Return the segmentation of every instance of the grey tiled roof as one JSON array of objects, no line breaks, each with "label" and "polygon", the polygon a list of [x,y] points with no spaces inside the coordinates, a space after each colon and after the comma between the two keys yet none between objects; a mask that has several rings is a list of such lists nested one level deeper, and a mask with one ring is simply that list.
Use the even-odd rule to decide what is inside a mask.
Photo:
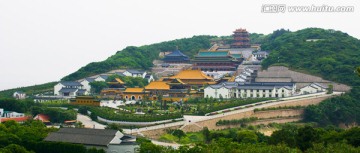
[{"label": "grey tiled roof", "polygon": [[86,78],[84,79],[91,83],[92,82],[96,81],[95,80],[94,78]]},{"label": "grey tiled roof", "polygon": [[268,90],[273,89],[274,89],[274,86],[257,86],[245,85],[243,86],[238,86],[237,89],[253,89],[258,90],[256,89],[263,90],[270,89]]},{"label": "grey tiled roof", "polygon": [[188,57],[179,50],[176,50],[171,53],[167,55],[164,56],[179,56]]},{"label": "grey tiled roof", "polygon": [[98,76],[106,80],[108,77],[108,75],[102,74]]},{"label": "grey tiled roof", "polygon": [[115,74],[121,76],[126,76],[121,72],[115,72]]},{"label": "grey tiled roof", "polygon": [[284,87],[285,88],[291,90],[292,88],[295,84],[294,83],[290,83],[284,82],[286,83],[274,82],[264,82],[246,83],[240,83],[230,82],[226,82],[224,83],[213,85],[208,86],[214,89],[218,89],[222,87],[228,88],[229,89],[233,88],[242,89],[257,89],[261,90],[272,89],[276,88],[276,89]]},{"label": "grey tiled roof", "polygon": [[141,70],[127,69],[129,70],[125,70],[132,74],[142,74],[146,71]]},{"label": "grey tiled roof", "polygon": [[65,86],[82,86],[82,84],[78,83],[80,82],[72,81],[61,81],[60,83]]},{"label": "grey tiled roof", "polygon": [[22,91],[17,91],[14,93],[23,94],[25,93]]},{"label": "grey tiled roof", "polygon": [[325,89],[326,89],[328,88],[324,86],[321,84],[317,83],[313,83],[310,85],[315,85]]},{"label": "grey tiled roof", "polygon": [[252,53],[255,55],[259,55],[263,54],[264,55],[268,55],[269,53],[265,51],[260,51]]},{"label": "grey tiled roof", "polygon": [[80,144],[89,145],[107,146],[114,139],[115,135],[118,132],[115,130],[106,129],[104,130],[100,129],[96,129],[76,128],[62,128],[57,132],[53,132],[48,135],[44,140],[46,141],[59,142],[64,142]]},{"label": "grey tiled roof", "polygon": [[86,92],[86,89],[78,89],[78,93],[83,94]]}]

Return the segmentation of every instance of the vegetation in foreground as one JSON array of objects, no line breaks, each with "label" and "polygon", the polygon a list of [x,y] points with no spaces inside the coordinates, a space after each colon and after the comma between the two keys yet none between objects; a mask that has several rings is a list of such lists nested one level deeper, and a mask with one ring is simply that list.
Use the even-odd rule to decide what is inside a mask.
[{"label": "vegetation in foreground", "polygon": [[218,131],[210,131],[205,127],[201,132],[193,133],[186,133],[186,135],[182,135],[181,132],[169,131],[169,134],[164,135],[162,138],[169,137],[177,142],[184,143],[191,141],[193,145],[190,147],[186,145],[181,147],[177,150],[175,149],[158,146],[141,139],[138,141],[141,145],[141,152],[187,152],[206,153],[211,152],[215,153],[230,152],[272,152],[276,153],[280,152],[305,152],[309,153],[318,152],[359,152],[360,138],[360,128],[357,127],[346,130],[333,127],[319,128],[314,128],[308,125],[303,126],[299,126],[291,124],[283,124],[280,130],[275,131],[271,136],[266,136],[261,133],[257,132],[251,128],[246,129],[242,128],[238,129],[230,129]]},{"label": "vegetation in foreground", "polygon": [[79,144],[75,144],[55,142],[49,142],[41,141],[51,132],[57,131],[59,129],[52,128],[48,128],[40,121],[28,121],[23,124],[16,123],[15,121],[8,121],[0,125],[0,153],[50,153],[48,152],[55,153],[105,153],[104,150],[98,150],[93,148],[89,149],[85,148],[85,146]]}]

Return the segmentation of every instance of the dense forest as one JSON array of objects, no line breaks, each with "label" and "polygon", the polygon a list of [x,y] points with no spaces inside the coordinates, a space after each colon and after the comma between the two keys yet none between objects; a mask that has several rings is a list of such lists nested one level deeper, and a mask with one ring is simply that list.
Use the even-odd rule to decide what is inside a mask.
[{"label": "dense forest", "polygon": [[148,70],[152,65],[153,60],[158,59],[160,52],[171,51],[175,50],[177,48],[187,55],[191,57],[195,55],[200,49],[208,49],[210,46],[210,40],[214,36],[195,36],[191,38],[186,38],[180,39],[148,45],[138,47],[130,46],[118,52],[114,55],[103,61],[99,62],[94,62],[87,65],[81,68],[77,71],[63,78],[62,80],[75,80],[79,79],[93,75],[102,73],[107,72],[114,69],[127,68],[143,69]]},{"label": "dense forest", "polygon": [[326,126],[330,125],[346,127],[351,127],[360,123],[360,114],[357,112],[360,112],[360,87],[354,87],[351,92],[344,94],[344,95],[328,99],[322,102],[318,105],[311,105],[305,108],[304,117],[304,121],[311,122],[315,122],[322,126]]},{"label": "dense forest", "polygon": [[274,64],[282,64],[287,66],[294,70],[305,71],[312,74],[317,75],[329,80],[354,86],[360,86],[360,80],[354,71],[360,64],[360,40],[340,31],[320,29],[321,28],[309,28],[293,32],[283,29],[275,31],[266,37],[262,45],[262,50],[270,50],[270,56],[262,62],[262,66],[266,68]]}]

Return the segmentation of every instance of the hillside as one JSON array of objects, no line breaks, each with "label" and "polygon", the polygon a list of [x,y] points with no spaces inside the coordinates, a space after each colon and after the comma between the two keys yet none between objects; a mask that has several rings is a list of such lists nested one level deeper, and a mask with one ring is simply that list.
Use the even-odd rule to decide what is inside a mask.
[{"label": "hillside", "polygon": [[[360,85],[360,81],[354,71],[356,67],[360,65],[360,42],[359,40],[339,31],[319,29],[320,28],[308,28],[299,31],[291,32],[283,29],[274,31],[274,33],[267,35],[252,33],[250,36],[252,43],[262,43],[262,50],[271,50],[270,57],[263,62],[263,66],[266,68],[271,65],[285,65],[297,71],[304,72],[323,77],[325,79],[354,86]],[[218,38],[228,40],[229,36],[220,37],[212,36],[195,36],[191,38],[186,38],[169,41],[148,45],[138,47],[130,46],[120,51],[101,62],[92,62],[63,78],[60,80],[75,80],[116,69],[123,68],[128,68],[149,69],[152,65],[152,61],[159,58],[158,56],[160,52],[173,50],[177,47],[184,53],[192,58],[200,49],[209,49],[211,38]],[[51,90],[54,83],[46,84],[6,90],[0,92],[0,97],[9,97],[14,91],[19,90],[25,91],[28,94]],[[310,39],[314,41],[305,41]]]},{"label": "hillside", "polygon": [[48,82],[50,83],[45,83],[43,84],[30,86],[26,87],[22,87],[11,89],[0,91],[0,98],[4,98],[5,97],[7,98],[12,97],[13,93],[16,91],[22,91],[26,93],[29,96],[36,94],[47,92],[53,92],[54,86],[58,82]]},{"label": "hillside", "polygon": [[283,30],[279,30],[267,36],[264,43],[262,45],[262,49],[271,51],[269,58],[265,59],[261,66],[266,68],[273,64],[287,66],[294,70],[303,71],[322,77],[325,79],[354,86],[360,86],[360,80],[354,72],[356,67],[360,65],[360,40],[350,36],[348,34],[338,31],[321,29],[319,28],[309,28],[293,32]]},{"label": "hillside", "polygon": [[152,65],[152,61],[159,58],[159,53],[166,51],[171,51],[176,49],[176,46],[180,50],[185,54],[191,57],[195,55],[200,49],[208,49],[210,46],[210,39],[215,37],[213,36],[195,36],[191,38],[186,38],[169,41],[148,45],[138,47],[130,46],[118,52],[114,55],[103,61],[99,62],[94,62],[87,65],[81,68],[77,71],[61,79],[64,80],[75,80],[101,73],[107,72],[111,70],[122,68],[132,68],[143,69],[148,70]]}]

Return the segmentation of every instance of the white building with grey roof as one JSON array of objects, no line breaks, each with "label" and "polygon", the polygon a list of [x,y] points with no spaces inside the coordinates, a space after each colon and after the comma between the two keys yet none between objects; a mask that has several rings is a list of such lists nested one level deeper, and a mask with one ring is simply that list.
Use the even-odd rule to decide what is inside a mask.
[{"label": "white building with grey roof", "polygon": [[128,69],[124,72],[122,73],[126,76],[137,77],[145,78],[146,74],[147,74],[146,71],[140,70],[130,69]]},{"label": "white building with grey roof", "polygon": [[81,83],[74,81],[62,81],[60,82],[54,86],[54,95],[56,96],[73,97],[77,96],[78,95],[85,95],[87,91],[84,88],[83,90],[83,85]]},{"label": "white building with grey roof", "polygon": [[227,83],[223,83],[215,85],[211,85],[205,88],[204,91],[204,97],[223,98],[271,98],[271,97],[275,98],[288,97],[294,95],[296,90],[296,86],[295,83],[294,83],[262,82],[249,83],[225,82]]},{"label": "white building with grey roof", "polygon": [[81,88],[86,90],[86,94],[85,92],[86,96],[88,93],[89,95],[91,91],[91,87],[90,83],[95,81],[95,79],[93,78],[89,78],[91,77],[87,78],[77,81],[84,87]]},{"label": "white building with grey roof", "polygon": [[328,88],[318,83],[312,83],[308,85],[301,88],[300,89],[300,93],[303,94],[309,94],[314,93],[323,92],[327,91]]}]

